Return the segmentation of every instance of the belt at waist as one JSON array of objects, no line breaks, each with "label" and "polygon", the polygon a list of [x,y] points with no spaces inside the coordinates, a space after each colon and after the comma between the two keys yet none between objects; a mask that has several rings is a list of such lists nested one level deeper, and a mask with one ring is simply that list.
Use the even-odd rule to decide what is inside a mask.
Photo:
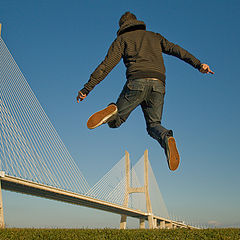
[{"label": "belt at waist", "polygon": [[154,78],[143,78],[146,80],[153,80],[162,81],[160,79]]}]

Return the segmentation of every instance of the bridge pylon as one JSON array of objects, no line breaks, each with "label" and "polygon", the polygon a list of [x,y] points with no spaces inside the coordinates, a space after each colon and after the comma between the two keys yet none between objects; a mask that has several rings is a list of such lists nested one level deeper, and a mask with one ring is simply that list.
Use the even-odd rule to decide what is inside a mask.
[{"label": "bridge pylon", "polygon": [[[144,193],[145,195],[146,203],[146,207],[148,215],[148,219],[149,229],[151,229],[155,228],[155,226],[153,216],[152,209],[149,192],[148,170],[148,150],[145,150],[144,155],[144,186],[142,187],[134,188],[130,186],[130,163],[129,154],[126,150],[125,153],[125,170],[126,178],[125,195],[124,202],[123,206],[128,207],[128,205],[129,195],[133,193]],[[127,217],[126,215],[121,215],[120,228],[121,229],[126,229],[126,225]],[[144,229],[145,227],[145,219],[140,217],[139,222],[139,228]]]}]

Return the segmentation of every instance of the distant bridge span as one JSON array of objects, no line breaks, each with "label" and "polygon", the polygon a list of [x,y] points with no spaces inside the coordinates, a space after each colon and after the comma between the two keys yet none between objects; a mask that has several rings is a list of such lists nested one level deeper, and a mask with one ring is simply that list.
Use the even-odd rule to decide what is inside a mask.
[{"label": "distant bridge span", "polygon": [[[139,221],[148,220],[149,214],[143,212],[139,210],[135,210],[130,208],[115,204],[92,198],[87,196],[75,193],[49,186],[33,182],[10,176],[4,174],[4,172],[0,172],[0,177],[1,185],[2,189],[31,195],[64,202],[72,204],[79,205],[92,208],[123,215],[127,215],[127,216],[140,219]],[[154,228],[195,228],[180,222],[174,221],[153,215],[154,224]]]},{"label": "distant bridge span", "polygon": [[83,206],[93,208],[110,212],[118,214],[125,214],[131,217],[142,218],[147,219],[147,215],[146,213],[129,208],[119,205],[92,198],[87,196],[52,187],[22,179],[5,175],[6,176],[1,177],[2,190],[3,189],[12,191],[31,195],[45,198],[55,200],[61,201],[69,203]]}]

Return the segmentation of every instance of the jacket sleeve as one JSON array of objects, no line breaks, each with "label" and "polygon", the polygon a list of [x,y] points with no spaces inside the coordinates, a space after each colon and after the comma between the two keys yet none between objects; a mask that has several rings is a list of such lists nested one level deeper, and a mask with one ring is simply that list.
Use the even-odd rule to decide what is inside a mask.
[{"label": "jacket sleeve", "polygon": [[157,34],[160,39],[162,49],[163,53],[177,57],[182,60],[191,65],[195,68],[200,69],[201,63],[200,61],[187,51],[181,47],[169,41],[159,34]]},{"label": "jacket sleeve", "polygon": [[105,58],[98,66],[95,70],[91,75],[89,81],[85,84],[83,89],[81,91],[82,93],[87,94],[98,84],[107,76],[114,67],[118,64],[122,57],[123,53],[123,48],[120,40],[117,38],[111,45]]}]

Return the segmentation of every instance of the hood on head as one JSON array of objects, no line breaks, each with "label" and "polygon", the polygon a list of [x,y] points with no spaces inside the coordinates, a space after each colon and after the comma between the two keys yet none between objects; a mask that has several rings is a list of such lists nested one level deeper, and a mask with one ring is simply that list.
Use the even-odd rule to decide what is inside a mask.
[{"label": "hood on head", "polygon": [[146,26],[144,22],[143,21],[135,20],[130,20],[125,22],[123,23],[125,24],[122,24],[117,33],[117,37],[118,36],[126,32],[137,30],[143,29],[141,30],[146,30]]}]

